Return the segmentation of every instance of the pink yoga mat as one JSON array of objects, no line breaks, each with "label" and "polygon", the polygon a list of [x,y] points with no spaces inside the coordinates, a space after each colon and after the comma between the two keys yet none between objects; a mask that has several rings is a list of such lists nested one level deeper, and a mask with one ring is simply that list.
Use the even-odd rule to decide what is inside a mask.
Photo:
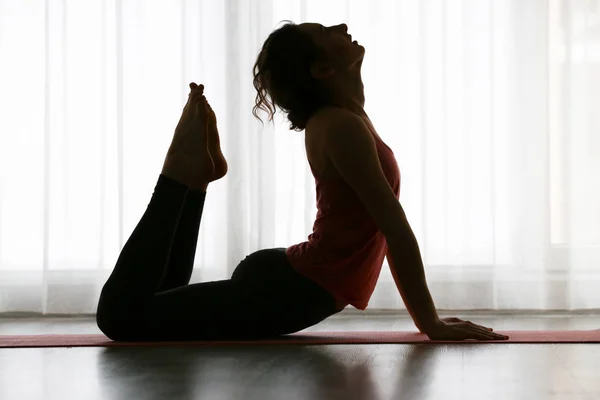
[{"label": "pink yoga mat", "polygon": [[115,342],[102,335],[97,334],[37,335],[0,335],[0,348],[43,347],[98,347],[121,346],[174,346],[179,345],[190,346],[241,345],[271,345],[275,344],[288,345],[295,344],[310,345],[333,344],[393,344],[426,343],[430,344],[451,343],[457,344],[492,343],[496,344],[517,343],[600,343],[600,330],[573,330],[569,331],[500,331],[511,338],[506,341],[431,341],[423,334],[415,332],[367,331],[333,332],[302,332],[273,339],[249,341],[205,341],[183,342]]}]

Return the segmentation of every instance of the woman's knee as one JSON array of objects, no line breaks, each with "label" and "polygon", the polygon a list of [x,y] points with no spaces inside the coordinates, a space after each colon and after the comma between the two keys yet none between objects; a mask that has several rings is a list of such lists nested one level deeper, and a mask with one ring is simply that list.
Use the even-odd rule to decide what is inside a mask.
[{"label": "woman's knee", "polygon": [[111,320],[110,315],[105,312],[99,309],[96,314],[96,322],[98,327],[103,334],[112,340],[117,340],[118,334],[118,330],[114,320]]},{"label": "woman's knee", "polygon": [[98,327],[102,332],[106,336],[110,339],[116,341],[126,340],[129,335],[128,318],[125,312],[125,308],[114,303],[108,300],[111,297],[107,297],[105,292],[103,292],[100,297],[98,304],[96,315],[96,322]]},{"label": "woman's knee", "polygon": [[98,304],[96,315],[96,322],[98,327],[103,334],[112,340],[118,340],[116,338],[118,329],[118,325],[116,320],[112,314],[110,308],[106,302],[102,300],[102,296]]},{"label": "woman's knee", "polygon": [[101,332],[110,339],[114,341],[131,341],[135,340],[135,333],[133,332],[132,325],[126,322],[128,321],[120,317],[104,313],[97,313],[96,318],[97,325]]}]

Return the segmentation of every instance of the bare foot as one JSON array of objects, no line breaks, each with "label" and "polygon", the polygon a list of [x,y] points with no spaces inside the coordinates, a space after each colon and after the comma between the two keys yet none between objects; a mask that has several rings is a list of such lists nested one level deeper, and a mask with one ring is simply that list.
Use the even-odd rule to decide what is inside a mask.
[{"label": "bare foot", "polygon": [[215,172],[210,180],[211,182],[220,179],[225,176],[228,170],[228,165],[220,147],[220,140],[217,127],[216,115],[208,102],[208,137],[209,135],[208,146],[209,152],[212,158]]},{"label": "bare foot", "polygon": [[205,191],[215,172],[214,164],[208,148],[209,135],[208,131],[208,107],[203,92],[203,85],[190,84],[191,91],[177,127],[163,166],[162,174],[187,186],[192,189]]}]

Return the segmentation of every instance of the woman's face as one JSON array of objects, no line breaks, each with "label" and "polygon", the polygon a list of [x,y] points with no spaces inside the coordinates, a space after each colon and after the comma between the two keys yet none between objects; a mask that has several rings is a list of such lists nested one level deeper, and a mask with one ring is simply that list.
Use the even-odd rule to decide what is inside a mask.
[{"label": "woman's face", "polygon": [[347,32],[348,26],[344,24],[326,27],[318,23],[304,23],[297,26],[302,30],[311,35],[316,44],[323,50],[327,57],[326,63],[330,66],[337,70],[346,71],[363,59],[365,50],[357,41],[353,41],[352,37]]}]

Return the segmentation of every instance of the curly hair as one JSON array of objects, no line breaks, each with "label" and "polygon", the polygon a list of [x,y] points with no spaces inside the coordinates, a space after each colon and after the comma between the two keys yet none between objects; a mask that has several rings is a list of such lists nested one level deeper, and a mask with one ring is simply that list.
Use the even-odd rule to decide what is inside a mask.
[{"label": "curly hair", "polygon": [[[257,114],[257,108],[269,113],[269,120],[272,121],[276,110],[275,106],[287,113],[287,117],[290,123],[290,130],[300,131],[304,130],[309,119],[318,109],[329,103],[329,96],[327,91],[319,81],[313,78],[310,72],[310,66],[313,61],[326,59],[324,52],[315,42],[310,35],[304,32],[292,21],[284,20],[288,23],[271,33],[264,43],[253,69],[253,84],[257,92],[252,114],[262,122],[261,118]],[[267,95],[271,97],[271,103],[267,99]]]}]

